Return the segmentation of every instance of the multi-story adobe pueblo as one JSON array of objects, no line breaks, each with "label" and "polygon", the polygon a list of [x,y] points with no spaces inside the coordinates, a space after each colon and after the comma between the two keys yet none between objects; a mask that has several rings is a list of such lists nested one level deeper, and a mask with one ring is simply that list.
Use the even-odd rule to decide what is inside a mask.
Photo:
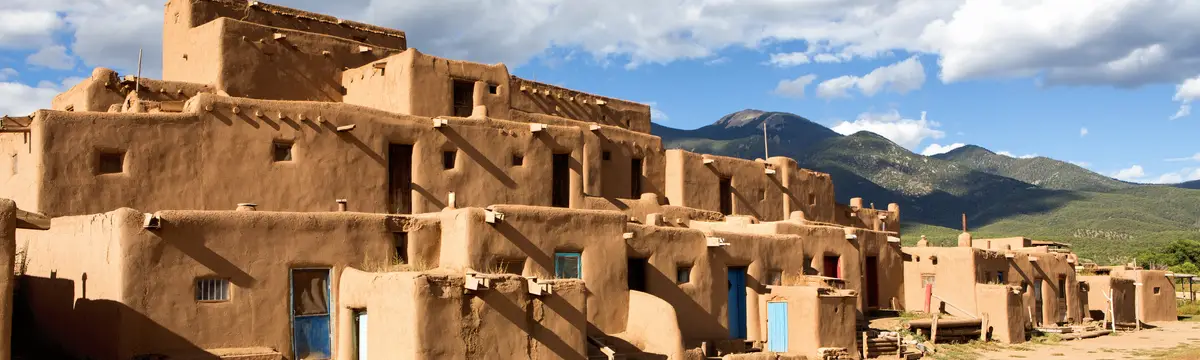
[{"label": "multi-story adobe pueblo", "polygon": [[[507,67],[444,59],[408,48],[404,32],[252,1],[228,0],[169,0],[165,6],[162,80],[120,75],[103,67],[53,100],[52,109],[0,122],[0,199],[0,235],[0,265],[10,266],[17,248],[21,280],[0,276],[2,290],[0,319],[0,360],[8,360],[8,339],[17,336],[42,354],[97,359],[330,359],[582,359],[595,355],[682,359],[758,350],[814,358],[858,358],[859,323],[869,309],[909,309],[925,292],[919,270],[929,249],[900,250],[898,206],[864,207],[861,199],[837,205],[830,175],[800,168],[786,157],[747,160],[664,149],[660,138],[650,133],[650,110],[646,105],[571,90],[509,75]],[[1042,319],[1079,321],[1083,306],[1047,306]],[[936,255],[971,268],[997,250]],[[973,302],[978,293],[937,288],[942,300],[957,305]],[[1043,281],[1077,284],[1073,272],[1055,272]],[[1029,267],[1000,265],[995,271],[1030,273]],[[953,282],[960,274],[936,274],[938,284]],[[996,305],[1019,315],[1017,300]],[[15,316],[28,328],[8,332]],[[1039,254],[1021,252],[1022,265]],[[1057,254],[1038,263],[1068,261]],[[972,314],[991,305],[960,309]]]}]

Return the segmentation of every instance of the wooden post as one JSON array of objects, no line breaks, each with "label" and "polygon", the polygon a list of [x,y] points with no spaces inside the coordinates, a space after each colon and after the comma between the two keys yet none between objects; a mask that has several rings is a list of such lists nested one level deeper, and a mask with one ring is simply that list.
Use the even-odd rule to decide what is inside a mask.
[{"label": "wooden post", "polygon": [[764,159],[769,159],[769,149],[767,133],[767,119],[764,119],[763,124],[764,146]]},{"label": "wooden post", "polygon": [[897,358],[901,358],[901,359],[905,358],[904,354],[904,350],[903,337],[898,334],[897,335]]},{"label": "wooden post", "polygon": [[867,334],[864,330],[864,332],[862,332],[862,351],[863,357],[864,359],[869,357],[868,354],[868,341]]},{"label": "wooden post", "polygon": [[931,344],[936,344],[936,340],[938,327],[938,321],[941,313],[935,313],[932,319],[931,331],[931,335],[930,340]]},{"label": "wooden post", "polygon": [[968,231],[967,220],[966,214],[964,213],[962,213],[962,225],[963,231],[964,233]]},{"label": "wooden post", "polygon": [[1194,303],[1195,301],[1195,293],[1193,289],[1193,282],[1194,278],[1190,277],[1188,279],[1189,285],[1188,290],[1189,288],[1190,297],[1190,301]]},{"label": "wooden post", "polygon": [[1141,331],[1141,323],[1142,301],[1142,289],[1143,283],[1138,282],[1133,285],[1135,285],[1135,327],[1137,331]]},{"label": "wooden post", "polygon": [[1116,292],[1113,290],[1108,290],[1110,291],[1106,294],[1102,292],[1102,295],[1104,295],[1108,303],[1108,319],[1111,324],[1111,330],[1116,333],[1115,322],[1115,314],[1114,316],[1115,308],[1113,302],[1113,294]]},{"label": "wooden post", "polygon": [[982,341],[987,341],[987,337],[989,325],[989,316],[985,313],[982,317],[981,332],[979,340]]}]

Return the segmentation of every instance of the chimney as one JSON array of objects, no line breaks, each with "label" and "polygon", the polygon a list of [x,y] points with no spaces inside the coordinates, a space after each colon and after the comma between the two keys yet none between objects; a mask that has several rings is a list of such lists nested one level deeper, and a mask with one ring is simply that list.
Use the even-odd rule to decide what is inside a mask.
[{"label": "chimney", "polygon": [[347,211],[347,203],[348,203],[347,199],[337,199],[336,201],[338,205],[338,210],[339,212],[343,212]]},{"label": "chimney", "polygon": [[236,211],[256,211],[256,207],[257,205],[253,203],[239,203],[237,206]]}]

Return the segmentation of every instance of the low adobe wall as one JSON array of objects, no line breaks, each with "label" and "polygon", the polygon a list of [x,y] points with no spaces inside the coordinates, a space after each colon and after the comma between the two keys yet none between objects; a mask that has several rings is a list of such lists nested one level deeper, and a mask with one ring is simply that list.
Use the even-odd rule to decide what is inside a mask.
[{"label": "low adobe wall", "polygon": [[0,199],[0,360],[9,360],[11,352],[13,309],[14,273],[15,249],[16,207],[14,202],[8,199]]},{"label": "low adobe wall", "polygon": [[1112,311],[1117,323],[1129,324],[1136,322],[1135,289],[1134,280],[1120,278],[1104,275],[1093,275],[1089,276],[1079,276],[1079,280],[1085,282],[1089,288],[1088,293],[1088,305],[1089,315],[1095,320],[1110,322],[1110,306],[1107,296],[1113,297]]},{"label": "low adobe wall", "polygon": [[1166,271],[1156,270],[1113,270],[1111,274],[1115,278],[1132,279],[1135,285],[1134,292],[1140,307],[1137,311],[1142,322],[1171,321],[1178,321],[1178,313],[1176,295],[1174,283],[1165,275]]},{"label": "low adobe wall", "polygon": [[585,93],[552,85],[511,76],[507,84],[510,88],[511,108],[516,112],[553,115],[619,127],[642,133],[650,133],[651,121],[650,109],[648,105]]},{"label": "low adobe wall", "polygon": [[[530,295],[527,279],[513,275],[487,275],[491,286],[475,291],[464,291],[464,275],[444,271],[372,273],[347,268],[341,276],[341,285],[338,294],[336,353],[338,359],[355,359],[361,343],[365,341],[369,357],[391,359],[513,359],[520,358],[543,359],[583,359],[586,355],[586,292],[581,280],[551,280],[552,293],[540,296]],[[363,310],[368,316],[365,339],[356,327],[354,315]]]},{"label": "low adobe wall", "polygon": [[1007,285],[1001,284],[980,284],[975,287],[978,301],[978,309],[980,318],[987,316],[991,339],[1003,343],[1025,343],[1025,327],[1028,317],[1023,308],[1020,295]]},{"label": "low adobe wall", "polygon": [[685,355],[681,330],[678,326],[676,311],[669,303],[658,297],[640,291],[630,290],[629,294],[630,298],[629,302],[630,306],[628,324],[625,332],[613,336],[628,343],[632,349],[631,353],[638,353],[639,358],[649,358],[669,360],[685,360]]},{"label": "low adobe wall", "polygon": [[[782,302],[787,304],[787,354],[798,355],[819,359],[818,348],[845,348],[854,359],[858,358],[855,308],[856,298],[852,291],[806,286],[769,286],[765,294],[758,301],[759,317],[767,320],[769,303]],[[759,324],[765,340],[770,338],[769,330],[778,326],[764,321]]]}]

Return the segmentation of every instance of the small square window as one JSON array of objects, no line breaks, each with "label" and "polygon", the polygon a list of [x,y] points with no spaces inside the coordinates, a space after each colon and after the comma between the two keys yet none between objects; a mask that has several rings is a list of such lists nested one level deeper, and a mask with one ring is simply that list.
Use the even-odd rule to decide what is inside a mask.
[{"label": "small square window", "polygon": [[273,143],[273,159],[275,162],[292,161],[292,150],[293,144],[286,142],[277,142],[279,141]]},{"label": "small square window", "polygon": [[98,153],[97,174],[107,174],[122,173],[124,170],[123,166],[124,152],[108,151],[102,151]]},{"label": "small square window", "polygon": [[676,279],[678,284],[690,283],[690,274],[692,270],[692,266],[679,266],[677,269]]},{"label": "small square window", "polygon": [[1160,294],[1161,290],[1161,288],[1159,287],[1153,287],[1153,293],[1156,295]]},{"label": "small square window", "polygon": [[607,151],[603,151],[602,154],[602,160],[607,161],[611,159],[611,152]]},{"label": "small square window", "polygon": [[575,252],[557,252],[555,255],[555,274],[558,279],[577,279],[581,278],[582,267],[581,264],[581,253]]},{"label": "small square window", "polygon": [[766,200],[766,196],[765,189],[759,189],[758,191],[757,189],[757,194],[761,201],[762,200]]},{"label": "small square window", "polygon": [[488,84],[488,92],[491,94],[498,94],[498,88],[499,86],[495,84]]},{"label": "small square window", "polygon": [[443,163],[444,169],[452,169],[455,167],[456,157],[456,151],[445,151],[443,154]]},{"label": "small square window", "polygon": [[769,270],[766,276],[766,285],[778,286],[782,284],[782,270],[774,269]]},{"label": "small square window", "polygon": [[815,206],[816,204],[816,195],[812,193],[811,192],[808,196],[810,206]]},{"label": "small square window", "polygon": [[517,154],[513,154],[511,162],[512,162],[512,166],[522,166],[523,164],[523,156]]},{"label": "small square window", "polygon": [[1001,284],[1005,284],[1004,273],[1003,271],[997,271],[997,282]]},{"label": "small square window", "polygon": [[196,280],[195,285],[195,300],[202,302],[220,302],[229,300],[230,291],[229,280],[220,278],[201,278]]}]

